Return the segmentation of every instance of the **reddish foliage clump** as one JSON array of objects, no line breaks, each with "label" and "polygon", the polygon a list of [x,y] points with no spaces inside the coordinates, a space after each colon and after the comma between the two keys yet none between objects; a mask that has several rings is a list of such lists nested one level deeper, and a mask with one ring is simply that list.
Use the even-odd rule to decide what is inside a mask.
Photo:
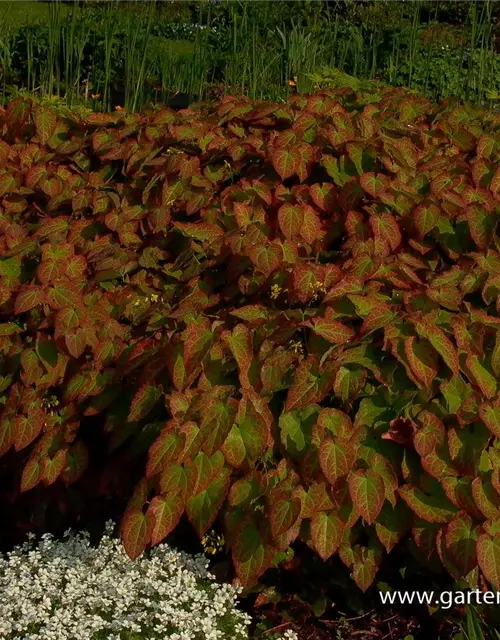
[{"label": "reddish foliage clump", "polygon": [[[422,561],[439,560],[454,577],[477,581],[477,567],[494,586],[500,589],[500,402],[497,395],[500,378],[500,241],[496,231],[500,197],[500,115],[448,103],[437,106],[398,89],[381,89],[378,97],[344,89],[306,97],[295,95],[285,104],[256,103],[234,97],[180,111],[153,108],[141,114],[62,115],[19,98],[0,111],[0,403],[0,454],[15,449],[22,493],[44,486],[84,485],[92,460],[80,426],[88,417],[103,416],[96,424],[125,468],[147,447],[147,462],[121,522],[124,545],[131,558],[166,538],[185,513],[200,537],[220,518],[240,581],[250,585],[299,538],[326,559],[337,553],[361,589],[371,586],[385,554],[409,536]],[[110,476],[88,486],[110,487]]]}]

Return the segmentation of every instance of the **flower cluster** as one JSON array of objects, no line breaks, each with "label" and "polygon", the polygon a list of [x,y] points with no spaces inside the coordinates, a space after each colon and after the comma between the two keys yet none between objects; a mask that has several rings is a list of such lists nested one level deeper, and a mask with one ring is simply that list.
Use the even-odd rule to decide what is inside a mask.
[{"label": "flower cluster", "polygon": [[[114,525],[110,521],[98,546],[91,546],[88,533],[74,534],[69,530],[60,542],[49,534],[44,535],[38,545],[28,542],[0,558],[0,637],[10,640],[178,640],[217,640],[247,638],[250,617],[235,608],[239,589],[229,584],[217,584],[207,569],[208,563],[203,555],[191,556],[162,544],[132,562],[123,550],[119,540],[112,536]],[[285,637],[294,638],[289,632]]]}]

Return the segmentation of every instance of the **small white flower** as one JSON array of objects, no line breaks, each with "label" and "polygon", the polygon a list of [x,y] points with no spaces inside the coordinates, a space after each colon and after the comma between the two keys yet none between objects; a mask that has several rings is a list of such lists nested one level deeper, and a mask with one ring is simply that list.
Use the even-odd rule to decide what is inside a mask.
[{"label": "small white flower", "polygon": [[[125,553],[120,541],[112,536],[115,527],[113,522],[108,522],[98,547],[91,546],[88,533],[65,532],[63,539],[58,541],[48,534],[44,535],[36,547],[31,541],[0,557],[0,637],[10,640],[119,640],[127,630],[149,640],[192,640],[202,638],[209,640],[242,640],[248,637],[249,616],[235,608],[240,589],[227,584],[219,585],[208,571],[206,558],[202,553],[194,557],[161,544],[132,562]],[[283,640],[295,640],[295,636],[285,636]]]}]

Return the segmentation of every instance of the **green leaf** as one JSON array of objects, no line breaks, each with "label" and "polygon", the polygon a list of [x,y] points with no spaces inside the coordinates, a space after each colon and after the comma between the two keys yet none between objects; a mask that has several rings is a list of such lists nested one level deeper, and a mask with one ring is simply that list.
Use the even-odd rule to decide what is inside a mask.
[{"label": "green leaf", "polygon": [[277,550],[265,540],[259,528],[251,518],[247,518],[239,524],[235,533],[235,540],[232,550],[232,555],[235,568],[238,577],[242,585],[247,587],[252,586],[271,564]]},{"label": "green leaf", "polygon": [[186,504],[186,513],[190,522],[199,536],[202,537],[208,530],[215,520],[229,490],[230,480],[228,471],[224,470],[207,488],[189,498]]},{"label": "green leaf", "polygon": [[477,566],[477,558],[476,547],[479,536],[480,527],[474,524],[471,518],[465,513],[461,513],[456,516],[447,525],[445,536],[445,543],[448,550],[452,557],[453,561],[460,570],[462,575],[466,575]]},{"label": "green leaf", "polygon": [[349,365],[347,366],[341,366],[336,374],[334,384],[334,390],[337,396],[339,396],[344,404],[349,404],[359,393],[362,389],[366,381],[367,374],[365,369],[354,365]]},{"label": "green leaf", "polygon": [[476,383],[480,389],[482,394],[488,399],[492,399],[497,393],[497,382],[494,376],[490,372],[487,367],[485,360],[473,354],[469,354],[466,360],[466,364],[473,377],[472,382]]},{"label": "green leaf", "polygon": [[443,496],[428,495],[418,488],[410,485],[404,485],[399,487],[398,493],[417,516],[430,523],[444,523],[451,520],[458,509],[453,505]]}]

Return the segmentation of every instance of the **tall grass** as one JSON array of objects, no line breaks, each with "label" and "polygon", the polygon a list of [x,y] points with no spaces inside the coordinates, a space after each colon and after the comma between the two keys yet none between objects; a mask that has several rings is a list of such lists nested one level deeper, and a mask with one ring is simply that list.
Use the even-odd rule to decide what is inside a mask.
[{"label": "tall grass", "polygon": [[[173,43],[153,34],[152,28],[160,14],[154,2],[118,2],[110,0],[97,9],[80,8],[75,2],[70,8],[60,2],[49,2],[44,22],[38,26],[23,27],[21,32],[9,18],[8,3],[0,4],[0,88],[4,102],[14,91],[13,84],[47,96],[60,95],[70,103],[94,99],[93,107],[109,110],[121,98],[127,109],[138,110],[147,99],[167,100],[172,91],[181,91],[193,98],[206,96],[211,86],[217,84],[222,92],[246,93],[255,99],[277,99],[286,97],[288,77],[296,76],[300,93],[312,91],[311,74],[318,69],[331,67],[363,79],[381,79],[422,91],[438,99],[450,92],[449,74],[455,74],[459,97],[484,101],[493,89],[500,89],[500,55],[495,53],[492,23],[492,0],[480,0],[469,4],[467,21],[463,29],[462,50],[455,48],[455,58],[446,55],[439,41],[422,46],[422,37],[438,16],[437,4],[424,0],[395,3],[377,0],[367,6],[349,0],[326,6],[322,16],[316,9],[306,21],[302,15],[313,3],[301,1],[293,3],[293,19],[275,21],[273,2],[250,3],[239,0],[228,3],[227,22],[221,22],[212,3],[198,2],[193,40],[180,52]],[[24,62],[22,76],[16,79],[13,67]],[[437,58],[447,65],[445,72],[435,71]],[[34,8],[39,2],[23,3]]]}]

